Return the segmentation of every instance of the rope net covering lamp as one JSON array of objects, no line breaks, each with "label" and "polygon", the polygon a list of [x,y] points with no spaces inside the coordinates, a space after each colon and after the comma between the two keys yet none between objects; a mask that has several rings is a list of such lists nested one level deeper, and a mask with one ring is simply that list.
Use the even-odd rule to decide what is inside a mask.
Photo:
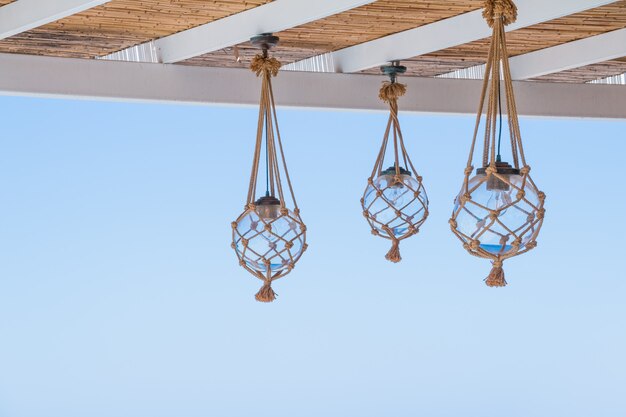
[{"label": "rope net covering lamp", "polygon": [[[485,281],[489,287],[502,287],[507,285],[502,267],[504,260],[524,253],[536,247],[536,239],[543,223],[545,194],[539,190],[530,176],[530,167],[527,163],[523,148],[509,65],[504,26],[514,22],[517,16],[517,8],[511,0],[487,0],[483,14],[493,32],[473,138],[461,191],[456,198],[450,224],[452,231],[461,241],[464,247],[471,255],[492,260],[493,268]],[[502,111],[501,88],[504,92],[510,139],[510,147],[513,166],[501,159]],[[472,163],[485,101],[487,101],[482,167],[474,170]]]},{"label": "rope net covering lamp", "polygon": [[[276,297],[271,285],[274,280],[284,277],[291,271],[306,249],[306,227],[301,218],[286,165],[278,124],[271,82],[271,77],[277,75],[281,65],[277,59],[268,56],[269,48],[277,44],[278,38],[269,34],[265,34],[252,38],[252,43],[261,47],[264,53],[255,56],[250,67],[262,80],[258,127],[247,201],[244,212],[232,223],[233,237],[232,246],[242,267],[265,283],[254,298],[261,302],[273,302]],[[265,191],[263,196],[257,199],[257,187],[264,136],[265,138]],[[291,199],[286,202],[283,184],[283,176],[286,181],[288,195]],[[288,203],[293,204],[293,209],[288,208]]]},{"label": "rope net covering lamp", "polygon": [[[396,82],[397,74],[403,73],[406,69],[394,61],[392,65],[381,67],[382,71],[390,76],[391,81],[384,82],[379,94],[380,99],[389,104],[390,114],[380,150],[361,202],[364,216],[372,229],[372,234],[391,240],[393,245],[386,256],[387,260],[396,263],[401,261],[399,246],[400,241],[415,235],[428,216],[428,199],[422,183],[422,177],[418,175],[406,150],[398,118],[398,105],[397,100],[406,93],[406,86]],[[394,164],[390,167],[384,170],[384,162],[391,132],[393,136],[393,146]]]}]

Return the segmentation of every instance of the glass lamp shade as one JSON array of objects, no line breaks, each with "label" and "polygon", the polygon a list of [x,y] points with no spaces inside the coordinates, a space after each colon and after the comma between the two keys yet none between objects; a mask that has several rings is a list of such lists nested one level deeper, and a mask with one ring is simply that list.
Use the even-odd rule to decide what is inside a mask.
[{"label": "glass lamp shade", "polygon": [[361,201],[364,215],[375,233],[384,237],[400,239],[408,235],[415,234],[426,219],[427,215],[428,200],[422,183],[416,179],[407,171],[403,170],[403,173],[397,176],[397,182],[395,173],[388,173],[387,169],[380,176],[369,182]]},{"label": "glass lamp shade", "polygon": [[265,197],[256,201],[255,207],[245,210],[233,224],[233,247],[241,263],[252,270],[266,275],[269,270],[273,274],[292,269],[306,248],[305,239],[306,228],[299,216],[289,209],[282,208],[278,200],[262,203]]},{"label": "glass lamp shade", "polygon": [[480,255],[483,250],[486,254],[501,257],[510,257],[534,244],[543,218],[543,200],[534,184],[527,175],[513,174],[489,174],[479,171],[475,176],[469,179],[468,188],[470,199],[465,195],[465,186],[455,199],[453,215],[456,230],[460,233],[470,252]]}]

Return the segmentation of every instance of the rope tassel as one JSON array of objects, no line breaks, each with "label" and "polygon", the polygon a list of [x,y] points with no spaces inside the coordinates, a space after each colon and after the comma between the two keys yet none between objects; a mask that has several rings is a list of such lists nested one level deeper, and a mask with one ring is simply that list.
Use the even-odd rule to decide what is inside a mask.
[{"label": "rope tassel", "polygon": [[389,261],[393,262],[394,263],[399,263],[402,259],[400,254],[399,245],[399,240],[397,239],[393,239],[392,242],[392,246],[388,253],[386,254],[385,258]]},{"label": "rope tassel", "polygon": [[502,262],[498,261],[493,262],[493,267],[487,278],[484,280],[487,286],[492,287],[505,287],[507,284],[502,266]]},{"label": "rope tassel", "polygon": [[515,22],[517,19],[517,8],[512,0],[486,0],[484,5],[483,16],[490,27],[494,26],[496,18],[501,17],[503,24],[508,25]]},{"label": "rope tassel", "polygon": [[397,100],[397,99],[406,94],[406,85],[398,83],[393,82],[384,82],[379,92],[379,98],[386,103],[390,103]]},{"label": "rope tassel", "polygon": [[266,303],[273,302],[276,298],[276,294],[271,287],[271,280],[266,280],[261,288],[254,297],[257,301]]},{"label": "rope tassel", "polygon": [[278,73],[281,66],[281,64],[276,58],[270,57],[265,57],[262,55],[256,55],[252,60],[250,67],[252,71],[256,73],[257,77],[264,73],[266,73],[271,76],[277,76]]}]

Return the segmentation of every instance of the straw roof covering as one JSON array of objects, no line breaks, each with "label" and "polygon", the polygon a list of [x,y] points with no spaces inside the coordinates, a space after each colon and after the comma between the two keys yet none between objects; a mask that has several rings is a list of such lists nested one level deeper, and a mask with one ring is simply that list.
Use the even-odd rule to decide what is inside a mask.
[{"label": "straw roof covering", "polygon": [[[626,28],[626,1],[620,1],[615,3],[514,31],[507,34],[507,47],[510,55],[515,56],[609,32],[618,29]],[[457,47],[451,48],[405,61],[404,63],[413,75],[432,76],[476,65],[482,64],[486,61],[489,47],[489,39],[483,39]],[[440,62],[438,66],[434,67],[431,62]]]},{"label": "straw roof covering", "polygon": [[[336,15],[278,33],[277,34],[281,39],[280,48],[273,52],[282,63],[288,63],[320,54],[337,50],[438,21],[481,8],[485,0],[450,1],[395,0],[379,0],[374,3],[356,8]],[[224,50],[187,60],[184,64],[199,65],[214,65],[216,59],[223,60]],[[237,47],[245,53],[240,66],[245,66],[257,50],[252,51],[248,42]]]},{"label": "straw roof covering", "polygon": [[113,0],[102,5],[60,20],[0,41],[0,52],[7,52],[66,57],[91,58],[108,54],[132,46],[223,18],[270,2],[272,0],[249,0],[243,1],[223,0]]},{"label": "straw roof covering", "polygon": [[[96,58],[270,3],[272,0],[113,0],[108,3],[0,41],[0,52],[82,58]],[[273,52],[284,64],[334,51],[480,9],[484,0],[453,1],[449,0],[379,0],[370,4],[280,32],[281,43]],[[507,36],[510,55],[523,54],[605,33],[626,27],[626,0],[510,32]],[[434,76],[484,63],[488,47],[488,38],[406,60],[402,63],[409,68],[407,76]],[[248,42],[184,61],[178,64],[188,65],[230,67],[246,67],[257,52]],[[537,80],[556,82],[582,82],[626,72],[625,59],[617,59],[609,62],[592,65],[542,77]],[[9,4],[11,0],[0,0],[0,5]],[[365,72],[378,73],[377,67]]]},{"label": "straw roof covering", "polygon": [[540,77],[534,79],[535,81],[558,82],[583,83],[612,76],[626,73],[626,57],[617,59],[561,72]]}]

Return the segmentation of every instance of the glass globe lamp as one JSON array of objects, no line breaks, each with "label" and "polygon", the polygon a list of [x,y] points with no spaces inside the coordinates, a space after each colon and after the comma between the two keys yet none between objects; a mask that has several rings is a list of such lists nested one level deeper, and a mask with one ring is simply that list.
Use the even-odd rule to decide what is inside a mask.
[{"label": "glass globe lamp", "polygon": [[512,168],[508,163],[497,162],[495,172],[490,172],[485,168],[477,168],[475,176],[469,178],[467,188],[464,187],[456,198],[453,213],[453,226],[459,233],[467,249],[475,255],[484,257],[507,258],[534,247],[543,214],[543,197],[527,174],[522,174],[519,169]]},{"label": "glass globe lamp", "polygon": [[241,265],[254,272],[258,272],[265,276],[269,273],[274,275],[291,270],[306,248],[305,239],[306,228],[298,214],[282,206],[277,198],[270,196],[265,196],[258,199],[252,207],[248,207],[233,224],[233,246]]},{"label": "glass globe lamp", "polygon": [[401,175],[396,175],[396,170],[393,166],[381,172],[381,175],[369,182],[362,200],[364,214],[375,234],[385,237],[400,239],[416,233],[418,229],[427,217],[428,200],[423,186],[420,181],[413,177],[411,172],[403,168],[399,169]]}]

